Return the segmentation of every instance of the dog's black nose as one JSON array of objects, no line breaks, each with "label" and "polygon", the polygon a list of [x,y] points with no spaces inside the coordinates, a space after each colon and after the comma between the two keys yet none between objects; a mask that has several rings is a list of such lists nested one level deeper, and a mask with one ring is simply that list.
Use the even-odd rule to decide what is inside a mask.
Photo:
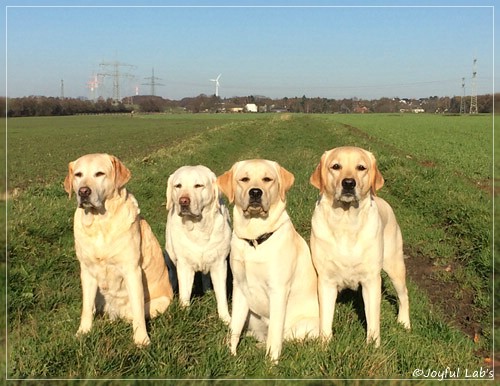
[{"label": "dog's black nose", "polygon": [[346,190],[352,190],[356,187],[356,183],[355,179],[350,178],[346,178],[342,180],[342,187]]},{"label": "dog's black nose", "polygon": [[263,193],[261,189],[255,188],[253,188],[249,190],[249,195],[252,200],[260,200],[262,196]]},{"label": "dog's black nose", "polygon": [[78,191],[78,195],[83,198],[88,198],[91,194],[92,192],[90,188],[88,187],[80,187]]}]

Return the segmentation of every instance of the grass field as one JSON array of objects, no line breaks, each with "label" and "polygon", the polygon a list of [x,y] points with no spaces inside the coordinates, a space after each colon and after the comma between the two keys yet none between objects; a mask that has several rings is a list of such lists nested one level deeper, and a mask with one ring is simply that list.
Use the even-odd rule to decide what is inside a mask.
[{"label": "grass field", "polygon": [[[493,348],[491,276],[492,270],[492,117],[413,115],[199,115],[101,116],[9,119],[8,124],[8,189],[16,195],[9,202],[8,241],[7,378],[136,379],[344,379],[363,378],[426,379],[417,370],[439,371],[460,369],[459,378],[486,368]],[[288,195],[288,211],[298,231],[308,241],[310,232],[310,220],[318,192],[307,182],[324,150],[341,145],[361,146],[375,152],[386,183],[380,193],[394,208],[403,232],[408,263],[418,258],[428,265],[437,289],[446,289],[438,305],[433,294],[408,272],[412,329],[409,333],[396,324],[395,294],[389,281],[385,279],[382,307],[382,345],[378,350],[364,344],[365,326],[362,301],[359,292],[344,291],[338,302],[333,326],[334,338],[326,347],[315,341],[285,343],[280,363],[275,367],[266,362],[264,352],[250,337],[242,339],[237,357],[232,357],[224,343],[228,328],[218,320],[213,292],[194,298],[192,306],[185,311],[175,302],[166,313],[148,324],[152,345],[144,350],[132,345],[130,324],[98,318],[90,335],[80,339],[74,336],[79,323],[81,300],[78,263],[73,250],[72,218],[76,203],[67,198],[62,186],[68,162],[87,152],[108,152],[119,157],[133,172],[128,187],[138,199],[142,212],[163,246],[166,216],[164,205],[167,178],[178,166],[203,163],[219,175],[238,160],[261,157],[275,160],[295,174],[295,183]],[[474,340],[454,322],[455,314],[466,301],[477,329]]]}]

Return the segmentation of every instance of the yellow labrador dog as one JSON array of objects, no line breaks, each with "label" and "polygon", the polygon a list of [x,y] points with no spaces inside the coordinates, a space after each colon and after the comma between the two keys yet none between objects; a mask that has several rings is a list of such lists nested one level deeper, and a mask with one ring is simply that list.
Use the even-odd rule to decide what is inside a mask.
[{"label": "yellow labrador dog", "polygon": [[330,339],[332,335],[332,324],[336,298],[338,291],[346,287],[355,289],[361,284],[367,323],[367,341],[375,341],[375,345],[379,346],[380,340],[381,269],[387,272],[397,292],[399,300],[399,312],[398,319],[406,328],[410,328],[409,305],[406,284],[401,232],[392,209],[387,202],[376,196],[376,191],[383,186],[384,180],[378,168],[373,154],[363,149],[354,147],[340,147],[325,152],[310,179],[312,185],[319,189],[321,195],[314,212],[312,222],[311,247],[313,262],[318,274],[318,288],[322,337]]},{"label": "yellow labrador dog", "polygon": [[296,231],[286,210],[286,193],[291,187],[294,181],[294,176],[274,161],[256,159],[236,162],[229,171],[218,177],[218,183],[230,202],[234,201],[233,218],[233,230],[230,259],[233,276],[233,287],[230,347],[232,354],[236,354],[236,349],[242,330],[246,326],[249,333],[262,342],[266,342],[267,355],[275,362],[279,359],[283,339],[299,339],[319,336],[319,310],[317,294],[317,278],[312,262],[308,245]]},{"label": "yellow labrador dog", "polygon": [[69,170],[64,183],[65,190],[70,196],[75,192],[78,204],[74,217],[74,233],[76,254],[80,262],[83,303],[80,325],[77,334],[87,333],[91,329],[94,311],[103,312],[113,319],[118,317],[132,320],[134,341],[138,346],[148,345],[150,340],[146,330],[145,318],[153,317],[165,311],[171,302],[173,294],[161,248],[150,227],[145,220],[141,218],[137,200],[124,187],[130,177],[130,172],[116,157],[106,154],[89,154],[69,163]]},{"label": "yellow labrador dog", "polygon": [[226,260],[229,254],[231,235],[228,210],[221,199],[215,175],[210,169],[201,165],[196,166],[184,166],[178,169],[169,177],[166,191],[168,216],[166,227],[166,249],[177,270],[180,302],[184,306],[189,306],[195,272],[210,273],[216,298],[219,317],[228,324],[230,320],[226,292],[227,264]]}]

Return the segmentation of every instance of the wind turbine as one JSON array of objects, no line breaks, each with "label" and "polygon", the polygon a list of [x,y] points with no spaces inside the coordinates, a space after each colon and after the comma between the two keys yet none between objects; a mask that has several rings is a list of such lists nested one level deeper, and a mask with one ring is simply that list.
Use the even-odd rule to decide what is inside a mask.
[{"label": "wind turbine", "polygon": [[219,74],[216,79],[211,79],[209,80],[215,82],[215,95],[216,97],[220,96],[218,94],[218,90],[220,85],[219,80],[221,76],[221,74]]}]

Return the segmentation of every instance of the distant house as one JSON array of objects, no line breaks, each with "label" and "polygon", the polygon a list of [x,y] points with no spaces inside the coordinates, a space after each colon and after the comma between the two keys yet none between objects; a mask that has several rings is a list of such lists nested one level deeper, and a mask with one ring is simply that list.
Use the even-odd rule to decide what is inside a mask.
[{"label": "distant house", "polygon": [[256,113],[258,112],[258,108],[256,104],[250,103],[245,105],[244,110],[247,112]]},{"label": "distant house", "polygon": [[244,108],[242,107],[232,107],[231,109],[230,107],[230,112],[233,113],[239,113],[243,112]]}]

